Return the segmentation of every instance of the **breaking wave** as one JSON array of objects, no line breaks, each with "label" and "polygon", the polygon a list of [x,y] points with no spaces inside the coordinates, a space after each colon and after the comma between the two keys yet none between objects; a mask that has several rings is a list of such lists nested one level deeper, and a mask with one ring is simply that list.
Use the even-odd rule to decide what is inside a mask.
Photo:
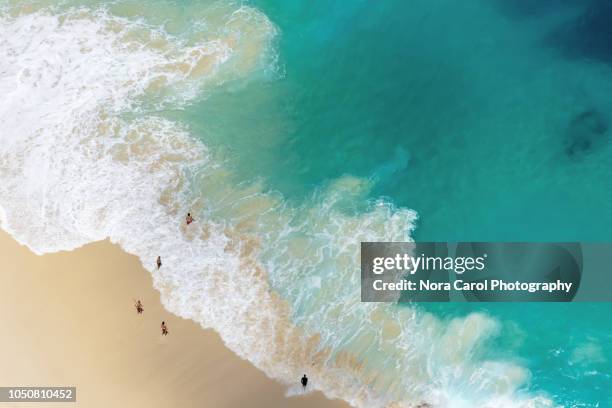
[{"label": "breaking wave", "polygon": [[[314,388],[359,407],[552,407],[552,403],[543,397],[526,394],[523,388],[529,377],[527,370],[511,362],[482,360],[479,351],[500,328],[496,321],[481,313],[446,322],[416,308],[360,303],[358,261],[360,241],[409,241],[417,216],[412,210],[397,208],[382,200],[367,202],[370,181],[346,176],[328,184],[302,205],[291,205],[279,195],[267,191],[260,183],[237,184],[227,163],[219,160],[181,124],[155,112],[186,105],[225,82],[275,71],[274,40],[278,29],[260,12],[252,7],[219,4],[194,14],[199,20],[183,31],[133,16],[148,14],[135,3],[77,6],[66,2],[59,5],[10,3],[2,7],[0,22],[0,123],[0,222],[3,229],[38,254],[67,250],[107,238],[138,257],[151,274],[167,310],[217,331],[228,347],[275,379],[290,386],[307,371]],[[196,214],[197,222],[187,229],[181,221],[188,210]],[[165,265],[158,271],[154,264],[157,256],[162,255]],[[299,392],[290,387],[287,394]]]}]

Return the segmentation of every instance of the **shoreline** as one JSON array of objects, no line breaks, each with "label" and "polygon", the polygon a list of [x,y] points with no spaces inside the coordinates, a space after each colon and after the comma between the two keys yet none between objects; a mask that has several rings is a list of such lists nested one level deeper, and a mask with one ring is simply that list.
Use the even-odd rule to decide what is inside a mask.
[{"label": "shoreline", "polygon": [[[189,407],[207,406],[233,408],[248,405],[253,407],[346,408],[350,405],[341,400],[328,400],[320,391],[297,396],[285,397],[286,388],[231,352],[213,329],[203,329],[193,321],[174,316],[161,306],[159,293],[153,288],[151,275],[141,265],[139,259],[107,241],[93,243],[72,251],[38,256],[17,242],[4,231],[0,231],[0,258],[3,262],[0,284],[5,290],[0,299],[0,318],[4,332],[0,352],[3,368],[0,372],[0,386],[77,386],[77,403],[49,403],[36,405],[55,407],[65,406],[104,407],[116,405],[151,408],[172,406]],[[138,315],[133,306],[137,298],[144,304],[144,315]],[[165,337],[159,333],[162,319],[168,325],[169,335]]]}]

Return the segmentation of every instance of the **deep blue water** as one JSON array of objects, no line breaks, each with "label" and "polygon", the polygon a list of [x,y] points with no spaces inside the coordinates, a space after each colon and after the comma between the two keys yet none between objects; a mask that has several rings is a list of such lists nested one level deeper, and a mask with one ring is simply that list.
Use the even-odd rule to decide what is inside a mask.
[{"label": "deep blue water", "polygon": [[[253,1],[277,26],[278,73],[267,79],[223,87],[184,114],[211,147],[228,156],[243,179],[262,178],[269,189],[281,192],[289,201],[300,202],[333,179],[348,174],[373,180],[372,198],[385,197],[396,205],[417,210],[419,217],[416,240],[462,241],[466,240],[531,241],[609,241],[612,224],[612,149],[610,140],[612,121],[612,7],[605,1],[552,0],[537,2],[503,0],[455,2],[449,0],[429,1],[348,2]],[[483,309],[504,324],[488,353],[521,360],[532,371],[531,389],[545,391],[565,406],[612,407],[612,304],[535,304],[467,305],[446,304],[425,306],[441,316],[452,317]]]}]

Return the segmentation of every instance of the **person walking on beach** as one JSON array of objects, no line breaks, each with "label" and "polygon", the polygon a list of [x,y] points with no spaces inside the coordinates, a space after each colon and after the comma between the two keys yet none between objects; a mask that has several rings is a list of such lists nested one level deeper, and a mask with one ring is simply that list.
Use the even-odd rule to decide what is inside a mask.
[{"label": "person walking on beach", "polygon": [[159,256],[158,255],[156,262],[158,270],[159,268],[160,270],[160,268],[162,265],[161,257]]},{"label": "person walking on beach", "polygon": [[303,387],[304,391],[305,390],[308,382],[308,378],[307,377],[305,373],[301,379],[301,383]]},{"label": "person walking on beach", "polygon": [[137,311],[138,314],[142,314],[144,310],[143,306],[140,300],[138,300],[135,305],[135,307]]},{"label": "person walking on beach", "polygon": [[189,212],[186,217],[186,223],[187,225],[191,224],[194,220],[194,219]]},{"label": "person walking on beach", "polygon": [[167,334],[168,336],[168,332],[167,327],[164,321],[162,321],[161,326],[161,331],[162,335],[166,336]]}]

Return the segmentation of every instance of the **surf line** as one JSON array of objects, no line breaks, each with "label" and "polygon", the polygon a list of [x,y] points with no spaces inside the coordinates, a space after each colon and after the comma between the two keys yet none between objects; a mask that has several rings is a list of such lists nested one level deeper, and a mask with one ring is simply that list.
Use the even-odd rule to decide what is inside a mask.
[{"label": "surf line", "polygon": [[418,280],[418,286],[416,281],[403,280],[396,282],[385,282],[376,279],[373,283],[374,290],[381,291],[413,291],[417,290],[422,291],[448,291],[452,290],[461,291],[492,291],[496,290],[503,291],[524,291],[532,293],[537,292],[555,292],[562,291],[569,293],[574,283],[568,283],[558,280],[555,282],[522,282],[518,281],[510,282],[499,279],[494,279],[475,282],[466,282],[462,280],[455,280],[452,284],[448,282],[438,282],[427,280]]}]

